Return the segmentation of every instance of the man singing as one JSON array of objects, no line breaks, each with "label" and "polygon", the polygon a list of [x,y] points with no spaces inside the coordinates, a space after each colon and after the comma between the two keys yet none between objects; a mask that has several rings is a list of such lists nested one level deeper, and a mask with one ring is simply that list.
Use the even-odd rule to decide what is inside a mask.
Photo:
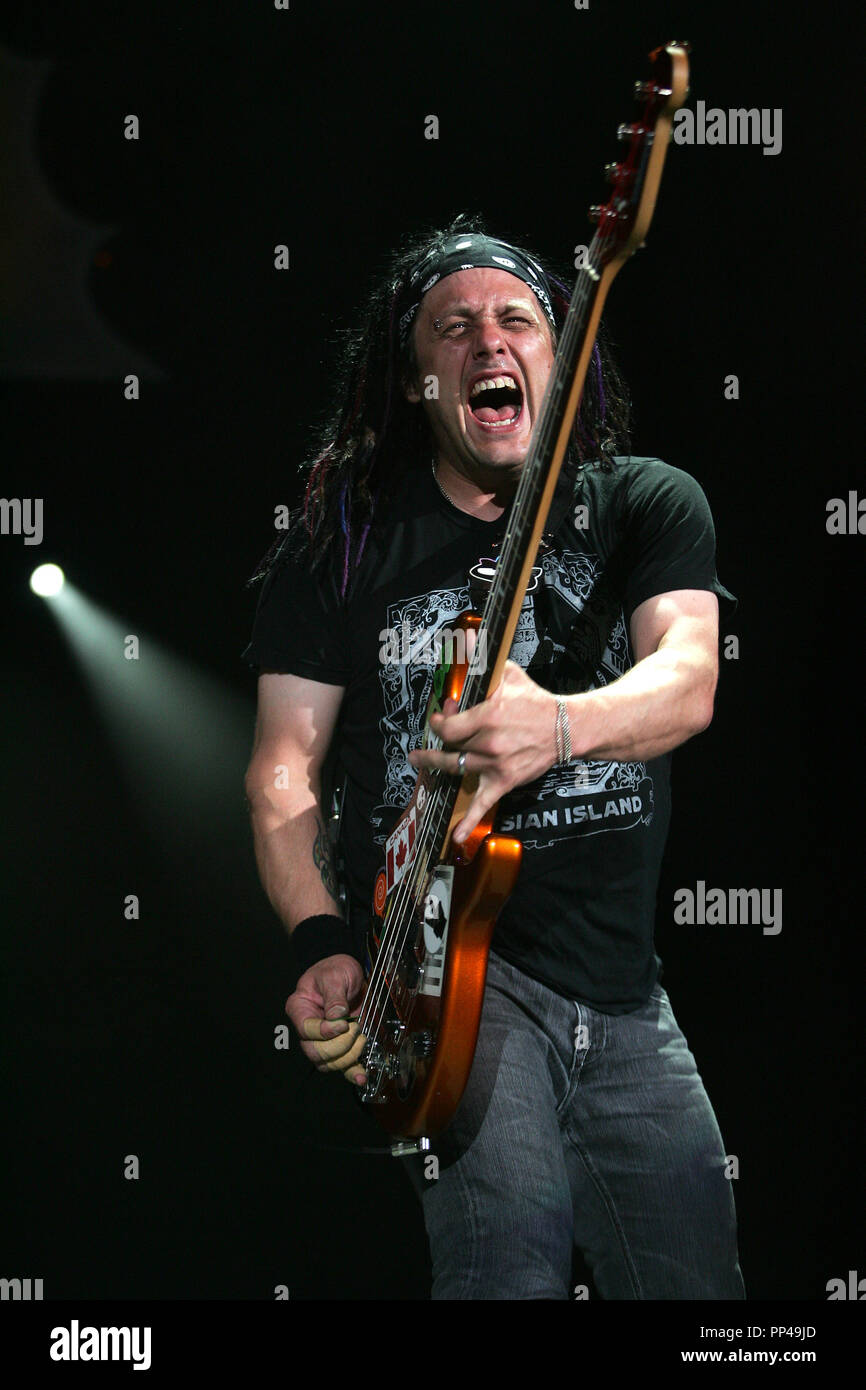
[{"label": "man singing", "polygon": [[[653,940],[656,891],[670,815],[669,753],[710,724],[718,671],[719,611],[736,603],[716,578],[714,528],[707,501],[693,477],[656,459],[630,455],[625,390],[602,339],[595,345],[578,417],[503,678],[491,698],[460,714],[452,703],[428,718],[437,748],[425,739],[435,668],[426,639],[470,607],[469,571],[496,558],[540,408],[568,301],[568,290],[533,254],[487,235],[478,222],[462,218],[402,249],[370,297],[346,350],[333,417],[309,466],[306,495],[287,537],[269,554],[247,661],[259,671],[257,736],[246,782],[262,884],[292,938],[301,974],[286,1007],[310,1060],[360,1086],[365,1081],[356,1013],[364,992],[363,941],[384,846],[422,768],[478,775],[477,789],[453,838],[459,843],[497,803],[497,829],[523,841],[521,873],[495,927],[478,1044],[469,1081],[454,1119],[435,1144],[440,1176],[428,1182],[410,1162],[431,1245],[434,1299],[566,1299],[574,1245],[582,1251],[603,1299],[743,1299],[732,1191],[716,1118],[663,986]],[[341,833],[346,889],[345,916],[329,848],[322,788],[336,760],[345,789]]]}]

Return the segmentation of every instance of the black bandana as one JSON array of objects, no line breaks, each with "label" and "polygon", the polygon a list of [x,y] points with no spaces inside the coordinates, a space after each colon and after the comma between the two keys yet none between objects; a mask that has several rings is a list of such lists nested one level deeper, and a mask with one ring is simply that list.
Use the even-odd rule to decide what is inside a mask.
[{"label": "black bandana", "polygon": [[435,284],[447,276],[461,270],[479,268],[501,269],[519,278],[534,291],[551,325],[555,329],[551,287],[541,266],[518,248],[497,239],[474,233],[452,235],[440,242],[413,267],[400,297],[398,328],[401,348],[405,346],[413,322],[423,296]]}]

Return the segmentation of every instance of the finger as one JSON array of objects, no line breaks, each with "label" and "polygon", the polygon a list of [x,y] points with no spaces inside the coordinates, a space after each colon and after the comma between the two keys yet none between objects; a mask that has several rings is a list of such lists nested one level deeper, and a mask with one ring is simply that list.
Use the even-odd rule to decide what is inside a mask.
[{"label": "finger", "polygon": [[495,767],[497,760],[495,755],[485,753],[473,746],[471,749],[425,750],[413,750],[408,756],[412,766],[443,770],[455,775],[459,774],[457,763],[460,751],[467,752],[467,761],[463,769],[463,775],[480,774]]},{"label": "finger", "polygon": [[468,838],[490,809],[499,798],[476,793],[469,806],[465,815],[457,825],[452,833],[452,839],[458,844],[462,843]]},{"label": "finger", "polygon": [[311,1040],[318,1056],[317,1065],[329,1067],[339,1058],[343,1066],[347,1060],[355,1060],[363,1050],[366,1040],[364,1035],[359,1032],[357,1021],[347,1024],[346,1033],[330,1039],[321,1032],[321,1020],[309,1018],[303,1021],[304,1034]]},{"label": "finger", "polygon": [[347,1019],[349,1014],[349,1006],[344,990],[336,988],[324,994],[323,1011],[326,1021],[330,1022]]},{"label": "finger", "polygon": [[314,968],[314,984],[319,996],[315,1002],[321,1001],[321,1015],[325,1020],[345,1019],[349,1018],[351,1002],[359,987],[362,971],[359,963],[345,956],[342,963],[338,964],[328,960],[321,962],[318,968]]},{"label": "finger", "polygon": [[[340,1052],[326,1056],[325,1050],[338,1044],[315,1043],[316,1050],[321,1054],[321,1059],[317,1064],[321,1070],[332,1071],[345,1071],[358,1062],[364,1050],[366,1039],[363,1034],[356,1034],[354,1043],[348,1051]],[[345,1043],[344,1039],[339,1043]]]},{"label": "finger", "polygon": [[[349,1021],[344,1019],[327,1020],[315,1015],[298,1020],[297,1027],[304,1037],[316,1041],[334,1038],[349,1031]],[[327,1033],[323,1030],[327,1028]]]},{"label": "finger", "polygon": [[358,1065],[358,1059],[354,1058],[345,1060],[335,1059],[326,1062],[319,1055],[320,1044],[311,1042],[305,1042],[300,1045],[304,1054],[318,1072],[333,1071],[341,1072],[346,1079],[356,1085],[365,1085],[368,1077],[362,1066]]},{"label": "finger", "polygon": [[486,712],[484,707],[486,702],[483,702],[461,713],[445,713],[438,712],[431,715],[430,724],[432,730],[446,743],[468,740],[484,726]]}]

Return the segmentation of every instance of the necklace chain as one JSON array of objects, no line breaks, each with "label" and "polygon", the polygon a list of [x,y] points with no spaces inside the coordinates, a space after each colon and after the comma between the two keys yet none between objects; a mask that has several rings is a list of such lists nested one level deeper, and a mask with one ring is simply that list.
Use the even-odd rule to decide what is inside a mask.
[{"label": "necklace chain", "polygon": [[458,510],[460,509],[454,500],[444,488],[438,478],[436,470],[436,462],[435,457],[431,459],[431,468],[434,480],[440,492],[447,501]]}]

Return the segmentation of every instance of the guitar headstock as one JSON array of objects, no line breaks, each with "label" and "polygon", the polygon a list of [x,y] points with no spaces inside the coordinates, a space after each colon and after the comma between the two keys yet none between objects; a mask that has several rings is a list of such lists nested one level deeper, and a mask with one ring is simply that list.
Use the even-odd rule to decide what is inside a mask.
[{"label": "guitar headstock", "polygon": [[656,49],[649,55],[652,66],[648,79],[635,83],[634,94],[637,110],[634,120],[618,127],[617,138],[629,145],[622,160],[606,165],[605,174],[613,189],[608,201],[590,208],[590,219],[598,225],[593,247],[601,265],[620,265],[643,244],[653,215],[664,160],[672,133],[674,115],[688,97],[688,42],[672,42]]}]

